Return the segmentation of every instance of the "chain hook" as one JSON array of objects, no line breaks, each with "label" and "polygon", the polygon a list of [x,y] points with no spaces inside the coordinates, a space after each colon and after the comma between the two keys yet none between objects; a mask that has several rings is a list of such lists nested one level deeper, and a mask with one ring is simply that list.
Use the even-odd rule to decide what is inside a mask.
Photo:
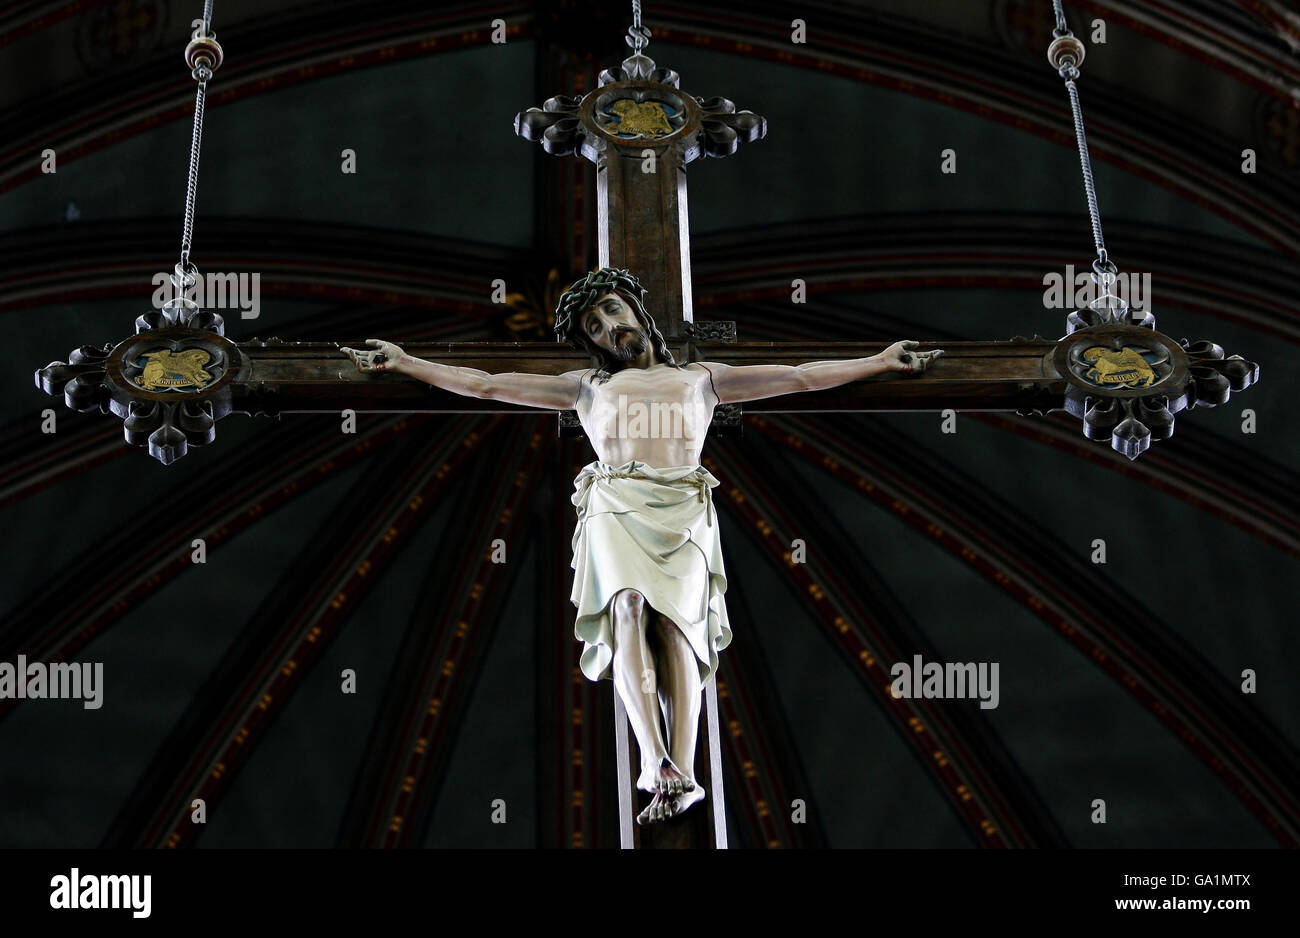
[{"label": "chain hook", "polygon": [[634,55],[640,55],[644,49],[649,43],[651,36],[650,30],[642,25],[640,0],[633,0],[632,4],[633,12],[633,24],[628,30],[625,40],[628,45],[632,48]]}]

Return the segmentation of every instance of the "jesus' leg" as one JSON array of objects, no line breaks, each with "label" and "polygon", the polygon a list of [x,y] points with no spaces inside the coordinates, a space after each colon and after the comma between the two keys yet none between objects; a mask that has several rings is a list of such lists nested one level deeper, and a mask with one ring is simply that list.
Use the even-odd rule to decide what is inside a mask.
[{"label": "jesus' leg", "polygon": [[615,689],[624,705],[641,753],[643,769],[636,786],[644,790],[667,796],[672,790],[681,791],[683,775],[671,761],[660,720],[657,688],[658,678],[655,660],[651,652],[646,632],[650,611],[643,596],[637,590],[625,589],[616,593],[611,602],[615,649],[612,667]]},{"label": "jesus' leg", "polygon": [[694,759],[703,694],[697,659],[689,642],[679,629],[668,617],[659,615],[657,625],[657,634],[660,640],[660,692],[667,705],[671,760],[684,772],[685,780],[681,788],[672,792],[671,800],[665,807],[665,815],[673,816],[705,797],[704,789],[694,780]]}]

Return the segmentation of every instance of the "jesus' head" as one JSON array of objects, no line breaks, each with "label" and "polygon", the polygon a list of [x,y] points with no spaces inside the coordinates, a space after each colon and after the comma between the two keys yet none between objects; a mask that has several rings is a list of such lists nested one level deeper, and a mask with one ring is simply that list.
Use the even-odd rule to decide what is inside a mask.
[{"label": "jesus' head", "polygon": [[629,271],[612,268],[600,268],[570,286],[560,297],[556,312],[555,330],[558,338],[592,354],[598,367],[596,378],[601,380],[641,359],[649,348],[649,364],[677,364],[664,339],[644,305],[646,290]]}]

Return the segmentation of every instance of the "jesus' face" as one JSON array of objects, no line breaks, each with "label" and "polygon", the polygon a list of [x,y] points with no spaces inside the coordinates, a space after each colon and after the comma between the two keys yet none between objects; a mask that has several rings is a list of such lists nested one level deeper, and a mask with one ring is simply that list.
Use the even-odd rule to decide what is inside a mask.
[{"label": "jesus' face", "polygon": [[617,360],[626,362],[636,360],[649,346],[649,338],[631,306],[618,293],[610,292],[599,297],[582,313],[581,324],[584,337],[594,346],[604,351]]}]

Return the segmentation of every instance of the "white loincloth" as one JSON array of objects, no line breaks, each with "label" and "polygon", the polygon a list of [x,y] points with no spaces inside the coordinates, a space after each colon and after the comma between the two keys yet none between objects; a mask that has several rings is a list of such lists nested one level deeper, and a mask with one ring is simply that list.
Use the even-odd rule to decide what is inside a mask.
[{"label": "white loincloth", "polygon": [[570,599],[577,608],[574,636],[585,643],[579,664],[585,676],[593,681],[612,677],[611,662],[616,648],[610,610],[611,599],[621,589],[637,589],[652,609],[669,617],[685,635],[697,658],[702,682],[708,683],[717,669],[717,653],[729,645],[731,636],[724,597],[727,586],[711,489],[721,483],[702,466],[659,468],[634,460],[617,467],[598,461],[588,464],[576,478],[573,498],[579,520],[572,540],[574,581]]}]

